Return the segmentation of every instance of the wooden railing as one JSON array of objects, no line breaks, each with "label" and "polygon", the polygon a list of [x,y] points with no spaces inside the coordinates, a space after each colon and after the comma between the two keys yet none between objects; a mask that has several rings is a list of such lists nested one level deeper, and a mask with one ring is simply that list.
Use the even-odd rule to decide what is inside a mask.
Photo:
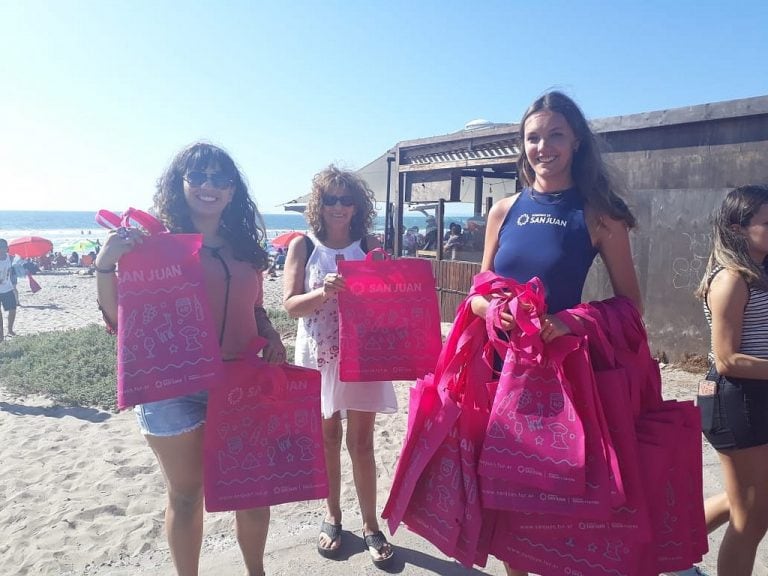
[{"label": "wooden railing", "polygon": [[436,280],[442,322],[452,322],[455,318],[456,309],[465,298],[472,284],[472,279],[480,270],[480,263],[446,260],[430,260]]}]

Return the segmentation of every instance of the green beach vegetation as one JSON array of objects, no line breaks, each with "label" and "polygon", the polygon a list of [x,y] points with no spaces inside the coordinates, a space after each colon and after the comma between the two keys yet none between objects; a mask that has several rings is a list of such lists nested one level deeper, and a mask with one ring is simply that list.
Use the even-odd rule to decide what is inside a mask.
[{"label": "green beach vegetation", "polygon": [[[107,332],[103,326],[94,324],[84,328],[35,334],[6,340],[0,347],[0,386],[12,394],[20,396],[43,395],[59,405],[89,407],[116,411],[116,338]],[[297,322],[281,309],[270,309],[267,314],[286,345],[287,357],[293,358],[294,350],[293,341],[295,337]]]}]

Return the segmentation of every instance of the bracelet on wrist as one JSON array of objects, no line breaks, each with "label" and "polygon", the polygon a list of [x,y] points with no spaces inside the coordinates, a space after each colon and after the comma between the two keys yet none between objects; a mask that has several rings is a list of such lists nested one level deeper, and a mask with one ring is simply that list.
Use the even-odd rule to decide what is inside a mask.
[{"label": "bracelet on wrist", "polygon": [[106,268],[95,267],[95,271],[98,273],[105,274],[114,274],[116,271],[117,267],[118,266],[114,265],[112,267]]}]

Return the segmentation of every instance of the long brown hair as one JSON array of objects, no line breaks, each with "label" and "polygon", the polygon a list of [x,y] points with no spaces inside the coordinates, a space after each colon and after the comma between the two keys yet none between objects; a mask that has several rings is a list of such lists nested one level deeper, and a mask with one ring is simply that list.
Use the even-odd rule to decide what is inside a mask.
[{"label": "long brown hair", "polygon": [[748,226],[755,215],[763,205],[768,204],[768,185],[747,185],[731,190],[713,214],[712,250],[702,279],[695,295],[702,299],[706,298],[712,273],[718,268],[726,268],[739,274],[749,286],[768,291],[768,283],[766,276],[765,261],[761,267],[750,257],[748,241],[739,229]]},{"label": "long brown hair", "polygon": [[[561,114],[568,123],[579,143],[578,149],[574,153],[572,167],[572,179],[586,203],[595,208],[597,212],[625,222],[630,229],[636,225],[636,219],[625,202],[617,192],[618,184],[603,161],[595,134],[591,130],[582,111],[572,99],[558,91],[551,91],[536,99],[524,114],[520,123],[520,140],[525,143],[525,122],[533,114],[546,110]],[[532,186],[535,181],[535,173],[523,151],[518,160],[518,171],[527,186]]]}]

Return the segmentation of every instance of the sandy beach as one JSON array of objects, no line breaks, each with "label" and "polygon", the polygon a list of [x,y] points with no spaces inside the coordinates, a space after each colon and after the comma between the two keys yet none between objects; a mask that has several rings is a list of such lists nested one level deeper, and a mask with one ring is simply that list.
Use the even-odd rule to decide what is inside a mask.
[{"label": "sandy beach", "polygon": [[[163,530],[164,488],[155,459],[137,428],[132,411],[116,414],[88,408],[56,407],[43,397],[12,397],[0,385],[0,498],[0,575],[113,576],[174,574]],[[343,462],[344,550],[339,560],[322,559],[315,550],[317,532],[323,513],[323,502],[317,501],[274,506],[266,555],[267,575],[281,576],[305,573],[347,575],[378,574],[363,546],[350,463]],[[100,314],[95,305],[95,278],[68,272],[35,276],[43,290],[31,295],[25,281],[19,282],[21,302],[16,325],[17,339],[38,332],[76,328],[100,322]],[[485,569],[466,570],[402,527],[391,539],[399,554],[391,572],[407,575],[503,575],[501,563],[492,558]],[[210,576],[243,574],[244,570],[233,534],[231,513],[207,514],[200,574]],[[386,499],[405,431],[409,382],[397,382],[396,387],[401,410],[395,415],[378,416],[376,434],[380,510]],[[691,400],[698,376],[666,365],[662,370],[666,397]],[[704,479],[707,496],[723,489],[716,454],[704,443]],[[265,302],[268,307],[280,305],[282,284],[279,278],[265,282]],[[722,528],[710,537],[710,551],[701,565],[714,575],[716,544],[722,538]],[[762,546],[754,574],[768,574],[768,555]]]}]

